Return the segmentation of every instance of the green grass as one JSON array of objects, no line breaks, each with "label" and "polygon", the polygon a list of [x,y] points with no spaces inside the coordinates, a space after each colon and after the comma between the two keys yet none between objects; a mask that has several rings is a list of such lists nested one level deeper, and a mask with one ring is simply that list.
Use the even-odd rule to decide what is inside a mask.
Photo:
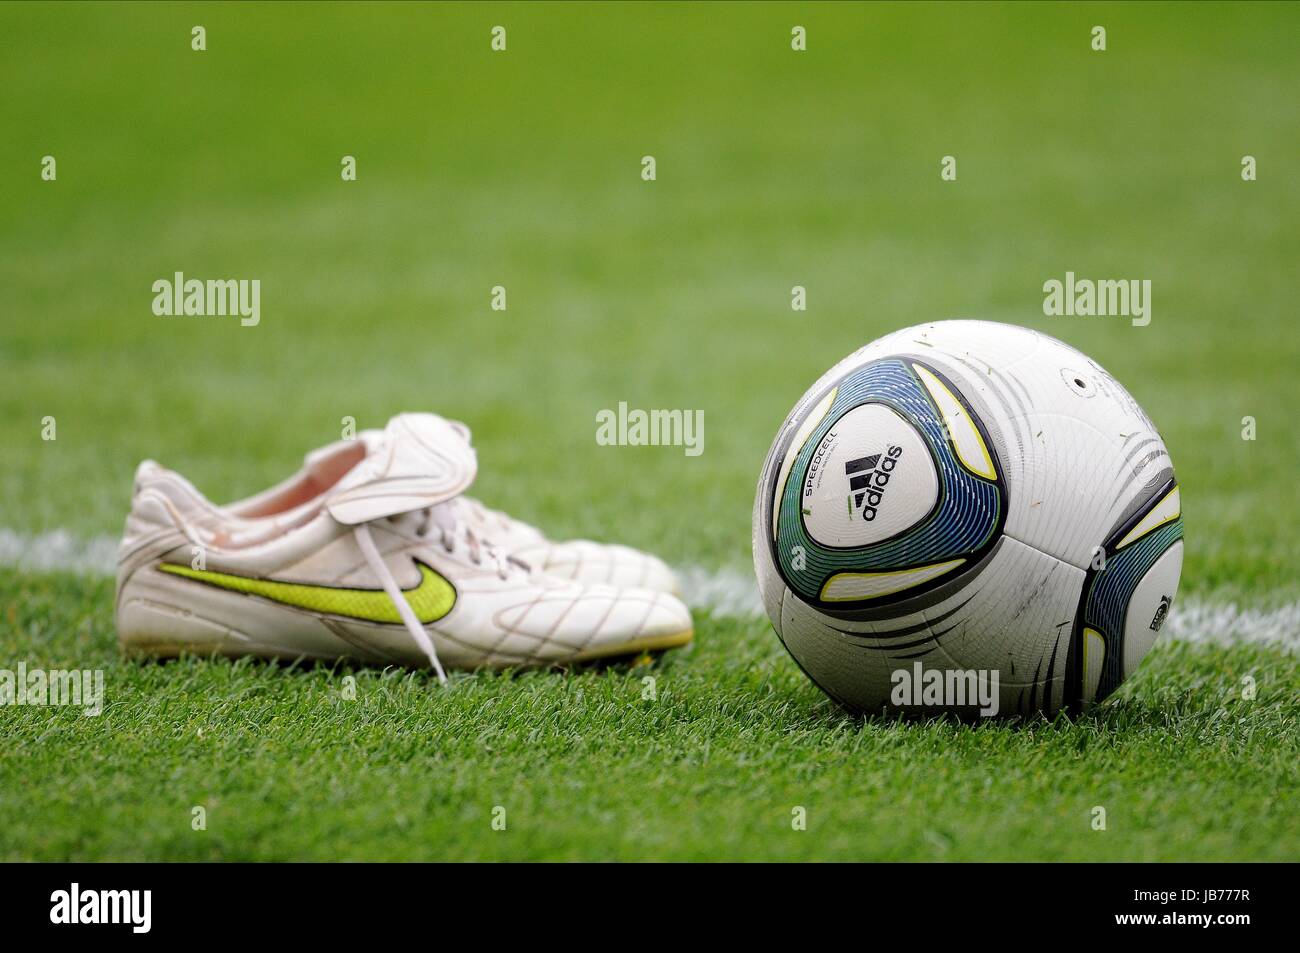
[{"label": "green grass", "polygon": [[[1158,650],[1120,696],[1081,720],[991,725],[863,721],[841,713],[776,652],[765,624],[707,620],[698,646],[649,666],[580,672],[457,676],[450,691],[423,673],[198,660],[161,664],[121,664],[112,649],[111,584],[0,574],[17,608],[0,641],[5,657],[41,651],[46,664],[105,668],[108,704],[97,719],[71,709],[14,708],[6,712],[0,859],[596,859],[1295,860],[1300,662],[1284,652],[1240,647],[1227,652],[1183,645]],[[1240,679],[1257,678],[1258,697],[1242,700]],[[191,830],[193,808],[206,810],[207,830]],[[792,830],[794,808],[806,809],[807,830]],[[1094,808],[1106,809],[1106,830],[1092,829]],[[491,827],[497,807],[505,808],[506,830]],[[656,699],[644,698],[645,677],[655,678]],[[344,698],[348,674],[355,678],[355,699]]]},{"label": "green grass", "polygon": [[[0,528],[96,536],[119,531],[137,461],[156,456],[220,500],[250,494],[294,469],[304,450],[336,438],[344,415],[372,427],[400,409],[432,409],[471,423],[483,466],[476,493],[555,534],[615,538],[702,567],[747,566],[753,482],[775,429],[804,387],[848,351],[898,326],[957,315],[1025,323],[1079,346],[1123,381],[1161,427],[1182,481],[1187,535],[1183,593],[1265,606],[1295,603],[1300,335],[1294,321],[1294,270],[1300,251],[1300,67],[1293,53],[1300,8],[1290,4],[1098,5],[204,5],[2,4],[0,14]],[[700,618],[696,646],[645,669],[462,677],[445,693],[422,675],[356,669],[357,700],[339,700],[343,672],[199,660],[142,666],[117,659],[108,580],[0,571],[0,666],[105,668],[109,704],[99,719],[55,709],[0,709],[0,858],[379,858],[1298,859],[1296,656],[1265,648],[1160,647],[1118,698],[1076,724],[984,725],[863,723],[840,714],[799,674],[765,623]],[[150,283],[173,272],[262,279],[262,325],[152,316]],[[1071,269],[1082,276],[1151,278],[1153,323],[1044,317],[1041,284]],[[596,446],[595,412],[628,404],[705,410],[705,452]],[[506,24],[509,52],[489,53],[488,30]],[[809,52],[789,51],[791,24],[808,26]],[[339,181],[342,155],[358,157],[359,181]],[[1258,157],[1259,181],[1240,181],[1241,155]],[[808,287],[809,311],[789,311],[793,284]],[[1110,49],[1093,54],[1087,34],[1106,24]],[[940,182],[939,158],[957,156],[958,181]],[[509,311],[488,309],[494,284],[508,287]],[[208,51],[189,50],[192,25],[208,27]],[[639,180],[642,155],[658,158],[658,181]],[[192,806],[208,807],[208,831],[190,830]],[[39,180],[44,154],[57,157],[58,181]],[[640,700],[643,675],[658,678],[658,701]],[[792,806],[808,808],[808,830],[790,830]],[[1239,698],[1244,674],[1260,680],[1257,700]],[[492,806],[506,807],[508,831],[490,830]],[[1258,419],[1258,440],[1239,438],[1244,415]],[[57,417],[58,440],[39,439],[44,416]],[[1108,809],[1108,831],[1089,828],[1096,805]]]}]

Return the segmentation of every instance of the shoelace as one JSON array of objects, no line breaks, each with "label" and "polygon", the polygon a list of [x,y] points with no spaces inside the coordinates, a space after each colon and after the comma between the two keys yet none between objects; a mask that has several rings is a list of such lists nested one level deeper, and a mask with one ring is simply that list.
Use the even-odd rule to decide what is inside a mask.
[{"label": "shoelace", "polygon": [[414,611],[380,555],[371,537],[368,523],[359,523],[354,528],[354,534],[362,553],[371,569],[379,578],[382,586],[409,632],[429,660],[436,673],[441,684],[446,685],[447,679],[438,657],[436,649],[428,634],[415,615]]},{"label": "shoelace", "polygon": [[417,536],[426,537],[433,525],[439,529],[443,548],[450,554],[454,554],[462,541],[467,545],[472,563],[481,567],[485,562],[491,565],[503,581],[508,579],[511,574],[526,568],[486,540],[480,538],[468,524],[460,518],[455,506],[463,501],[458,499],[448,504],[438,505],[421,511],[422,520],[416,531]]},{"label": "shoelace", "polygon": [[512,519],[504,513],[490,509],[477,500],[458,498],[457,505],[464,507],[470,519],[482,526],[487,532],[491,532],[494,527],[507,534],[513,533],[516,528]]},{"label": "shoelace", "polygon": [[[422,520],[416,530],[417,536],[427,536],[430,528],[436,525],[440,531],[442,547],[450,554],[454,554],[462,540],[466,543],[473,563],[480,566],[487,562],[494,568],[502,580],[507,580],[512,573],[529,571],[527,567],[478,538],[469,527],[455,517],[454,511],[446,504],[420,510]],[[441,684],[446,685],[447,679],[433,643],[375,546],[368,523],[359,523],[354,528],[354,535],[365,560],[377,577],[410,634],[429,660]]]}]

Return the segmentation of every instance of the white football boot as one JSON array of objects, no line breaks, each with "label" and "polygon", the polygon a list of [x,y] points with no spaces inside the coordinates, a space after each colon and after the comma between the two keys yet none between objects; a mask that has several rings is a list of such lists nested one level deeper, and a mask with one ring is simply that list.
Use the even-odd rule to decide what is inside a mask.
[{"label": "white football boot", "polygon": [[676,594],[681,591],[677,577],[664,561],[653,555],[627,546],[583,540],[552,542],[538,529],[499,511],[490,509],[476,499],[462,496],[455,501],[462,517],[478,534],[509,554],[541,569],[549,575],[585,583],[602,583],[620,587],[638,587]]},{"label": "white football boot", "polygon": [[189,653],[331,660],[345,658],[376,664],[431,665],[442,678],[444,668],[557,665],[672,648],[692,640],[689,610],[674,595],[651,589],[582,584],[537,570],[482,539],[467,514],[471,507],[459,497],[476,475],[476,460],[465,429],[428,413],[396,416],[383,431],[371,431],[313,452],[297,477],[232,509],[213,505],[181,476],[148,460],[139,467],[118,565],[117,622],[120,643],[128,653],[161,656]]},{"label": "white football boot", "polygon": [[[663,560],[651,554],[623,545],[600,543],[588,540],[550,541],[539,529],[499,511],[490,509],[476,499],[462,495],[452,501],[459,519],[465,522],[479,540],[488,542],[499,550],[555,577],[585,583],[602,583],[621,588],[644,588],[680,595],[681,587],[675,574]],[[304,469],[284,483],[251,498],[226,505],[223,509],[234,517],[263,511],[269,501],[282,497],[293,487],[301,484],[316,455],[330,452],[347,443],[339,442],[308,454]],[[470,429],[458,421],[447,420],[448,424],[470,441]],[[357,440],[375,440],[381,431],[362,431]]]}]

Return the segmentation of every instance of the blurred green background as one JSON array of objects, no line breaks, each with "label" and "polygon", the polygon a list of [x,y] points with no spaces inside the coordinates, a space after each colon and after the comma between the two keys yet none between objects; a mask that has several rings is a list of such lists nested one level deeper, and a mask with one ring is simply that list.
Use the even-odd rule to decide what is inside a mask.
[{"label": "blurred green background", "polygon": [[[344,414],[373,427],[400,409],[432,409],[470,422],[480,447],[482,496],[556,532],[620,537],[682,562],[746,564],[752,484],[775,429],[805,386],[848,351],[898,326],[960,315],[1029,324],[1077,345],[1123,380],[1163,430],[1185,486],[1189,543],[1185,585],[1196,588],[1293,586],[1298,331],[1293,290],[1300,244],[1300,70],[1297,4],[1088,5],[614,4],[227,4],[5,4],[1,9],[0,351],[0,526],[117,532],[135,463],[150,455],[185,472],[216,499],[245,495],[294,468],[303,450],[336,437]],[[188,276],[261,278],[262,323],[153,316],[151,283],[180,269]],[[1042,283],[1065,274],[1152,279],[1153,322],[1042,316]],[[706,452],[596,446],[595,412],[618,404],[705,410]],[[808,312],[791,312],[790,287],[808,287]],[[1258,157],[1259,181],[1241,181],[1241,155]],[[489,309],[489,288],[508,288],[508,312]],[[791,25],[807,27],[808,51],[790,50]],[[958,181],[940,181],[941,156],[957,157]],[[58,419],[57,443],[38,440],[44,415]],[[1240,440],[1241,417],[1258,417],[1259,440]],[[342,155],[357,156],[358,181],[340,180]],[[488,48],[495,24],[508,28],[506,53]],[[1107,27],[1108,50],[1090,50],[1092,25]],[[640,158],[657,158],[658,181],[641,181]],[[56,156],[58,181],[39,178],[44,154]],[[191,51],[190,28],[207,28],[207,51]]]},{"label": "blurred green background", "polygon": [[[752,490],[771,438],[800,393],[841,356],[896,327],[955,316],[1028,324],[1078,346],[1121,380],[1162,429],[1182,483],[1188,544],[1181,591],[1202,606],[1294,607],[1297,596],[1297,263],[1300,259],[1300,4],[41,4],[3,3],[0,18],[0,532],[119,533],[136,463],[147,456],[179,469],[218,501],[253,493],[297,468],[304,450],[337,438],[344,415],[375,427],[400,410],[433,410],[471,423],[480,453],[478,496],[559,536],[582,535],[641,545],[680,565],[748,570]],[[339,671],[195,660],[160,666],[122,663],[114,645],[111,579],[0,569],[0,662],[107,668],[109,705],[101,719],[72,710],[9,709],[0,759],[0,859],[648,858],[921,859],[1297,859],[1297,657],[1283,647],[1162,645],[1116,698],[1079,723],[865,725],[838,712],[785,656],[765,620],[698,615],[697,644],[658,663],[659,701],[641,703],[641,669],[464,677],[445,693],[421,674],[359,670],[357,704],[339,703]],[[154,316],[152,283],[174,274],[261,279],[261,321]],[[1151,279],[1153,319],[1044,317],[1042,284],[1069,271],[1082,277]],[[704,410],[705,452],[596,445],[596,413],[619,405]],[[512,836],[490,833],[487,811],[510,804]],[[790,834],[790,804],[810,806],[808,834]],[[206,835],[189,829],[193,804],[212,810]],[[1093,833],[1090,810],[1111,810],[1112,834]],[[808,311],[790,310],[791,286],[807,287]],[[1256,156],[1259,181],[1241,181],[1242,155]],[[790,50],[792,25],[807,27],[808,51]],[[507,27],[508,51],[490,51],[492,26]],[[492,286],[507,287],[508,311],[489,309]],[[357,157],[358,181],[340,180],[342,156]],[[942,156],[957,157],[958,180],[940,181]],[[641,181],[641,156],[657,158],[657,181]],[[43,155],[57,159],[57,181],[41,181]],[[40,440],[44,416],[57,418],[57,441]],[[206,52],[190,49],[193,26],[206,27]],[[1245,415],[1257,418],[1258,440],[1240,439]],[[1107,51],[1090,49],[1096,24],[1107,28]],[[1259,680],[1259,699],[1242,698],[1245,675]]]}]

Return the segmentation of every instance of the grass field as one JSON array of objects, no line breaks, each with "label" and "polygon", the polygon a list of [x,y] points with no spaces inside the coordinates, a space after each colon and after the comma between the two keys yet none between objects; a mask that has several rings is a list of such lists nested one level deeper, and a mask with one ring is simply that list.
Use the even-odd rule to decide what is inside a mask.
[{"label": "grass field", "polygon": [[[1085,5],[0,5],[0,13],[0,530],[19,542],[61,530],[89,544],[120,531],[136,463],[148,456],[181,470],[216,500],[245,496],[292,472],[305,450],[337,438],[344,415],[374,427],[399,410],[431,409],[472,424],[481,464],[477,495],[555,535],[618,539],[704,573],[747,573],[753,484],[774,431],[805,387],[845,353],[891,329],[941,317],[977,317],[1034,326],[1083,349],[1123,381],[1162,429],[1182,484],[1188,538],[1180,602],[1299,619],[1296,471],[1300,456],[1294,278],[1300,253],[1300,5]],[[762,618],[700,608],[696,645],[647,667],[458,677],[446,692],[424,673],[201,660],[136,665],[117,657],[110,577],[11,559],[0,571],[0,666],[103,668],[108,705],[97,719],[66,708],[0,708],[0,859],[891,859],[1300,860],[1300,631],[1253,643],[1226,623],[1159,646],[1115,699],[1078,720],[979,726],[866,722],[842,714],[797,671]],[[151,283],[173,274],[261,279],[261,322],[154,316]],[[1042,284],[1065,274],[1152,280],[1152,322],[1044,316]],[[706,451],[597,446],[594,414],[618,406],[703,409]],[[791,25],[808,27],[808,51],[790,51]],[[808,288],[808,311],[791,312],[791,286]],[[488,49],[495,24],[508,28],[507,52]],[[1090,50],[1092,25],[1107,26],[1108,50]],[[958,180],[940,181],[942,156],[958,158]],[[489,308],[492,286],[507,287],[508,311]],[[1242,181],[1241,156],[1257,157],[1258,181]],[[340,180],[342,156],[357,157],[357,181]],[[207,50],[190,49],[193,25],[206,26]],[[641,180],[642,156],[656,157],[657,180]],[[207,830],[191,830],[193,807],[207,809]]]}]

